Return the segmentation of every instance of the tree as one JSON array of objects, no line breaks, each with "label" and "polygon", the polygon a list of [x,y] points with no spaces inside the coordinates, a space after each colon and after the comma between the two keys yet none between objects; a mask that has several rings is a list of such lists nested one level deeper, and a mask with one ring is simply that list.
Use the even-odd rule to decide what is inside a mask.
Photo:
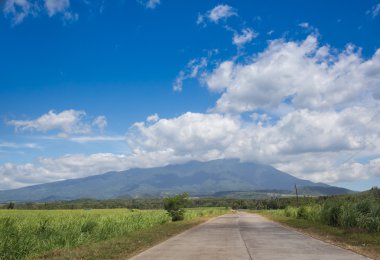
[{"label": "tree", "polygon": [[7,207],[7,209],[14,209],[15,205],[13,202],[10,202]]},{"label": "tree", "polygon": [[179,221],[184,219],[184,215],[185,211],[184,208],[186,204],[188,201],[189,195],[186,193],[182,193],[182,194],[171,197],[165,198],[164,201],[164,207],[167,212],[172,219],[172,221]]}]

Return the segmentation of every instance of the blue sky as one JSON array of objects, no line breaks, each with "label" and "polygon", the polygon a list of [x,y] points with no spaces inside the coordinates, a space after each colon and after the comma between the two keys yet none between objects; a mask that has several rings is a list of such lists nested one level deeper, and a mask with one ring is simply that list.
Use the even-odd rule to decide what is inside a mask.
[{"label": "blue sky", "polygon": [[380,2],[376,1],[228,1],[204,1],[126,0],[122,1],[96,0],[6,0],[1,3],[0,28],[0,118],[0,190],[64,179],[80,177],[133,167],[147,167],[196,160],[236,157],[270,164],[295,176],[361,190],[380,184],[379,90],[380,86],[380,37]]}]

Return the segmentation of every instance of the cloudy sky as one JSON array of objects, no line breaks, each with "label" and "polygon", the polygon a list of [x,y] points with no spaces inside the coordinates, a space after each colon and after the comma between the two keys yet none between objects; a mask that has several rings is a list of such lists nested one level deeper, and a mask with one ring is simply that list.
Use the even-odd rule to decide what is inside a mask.
[{"label": "cloudy sky", "polygon": [[0,3],[0,190],[71,178],[75,178],[134,167],[149,167],[189,161],[234,158],[268,164],[301,178],[361,190],[380,184],[380,4],[379,0],[333,1],[208,1],[128,0],[6,0]]}]

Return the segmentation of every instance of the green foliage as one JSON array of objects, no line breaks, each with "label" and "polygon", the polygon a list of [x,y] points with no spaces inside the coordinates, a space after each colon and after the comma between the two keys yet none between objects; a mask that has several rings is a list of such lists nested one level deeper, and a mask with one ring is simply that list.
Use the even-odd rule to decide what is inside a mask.
[{"label": "green foliage", "polygon": [[189,198],[189,196],[187,193],[185,193],[171,197],[165,198],[164,201],[164,208],[168,213],[172,220],[173,221],[179,221],[184,219],[185,212],[184,208]]},{"label": "green foliage", "polygon": [[359,213],[355,204],[350,203],[346,203],[341,206],[341,213],[339,216],[338,222],[340,227],[347,228],[352,228],[356,227],[358,223],[357,220],[359,216]]},{"label": "green foliage", "polygon": [[321,216],[322,222],[332,226],[338,226],[339,222],[339,216],[341,212],[340,209],[340,203],[334,203],[328,202],[323,205],[321,212]]},{"label": "green foliage", "polygon": [[[7,210],[0,210],[0,259],[22,259],[35,256],[54,249],[63,248],[72,248],[81,245],[119,237],[128,236],[134,232],[145,230],[170,222],[168,214],[163,210],[148,210],[109,209],[105,210],[15,210],[11,211]],[[223,208],[201,208],[197,209],[187,209],[184,215],[185,220],[193,219],[204,216],[215,215],[219,215],[227,211]]]},{"label": "green foliage", "polygon": [[356,205],[357,211],[361,213],[362,214],[366,215],[370,213],[371,213],[371,201],[368,199],[364,199],[366,200],[359,201]]},{"label": "green foliage", "polygon": [[15,205],[13,202],[10,202],[7,207],[7,209],[14,209]]},{"label": "green foliage", "polygon": [[322,197],[311,201],[307,204],[303,203],[300,207],[288,206],[283,210],[278,210],[276,214],[296,219],[303,219],[311,221],[315,223],[325,224],[330,226],[339,227],[347,229],[359,229],[371,233],[380,233],[380,203],[378,189],[374,188],[369,191],[355,196],[342,196]]},{"label": "green foliage", "polygon": [[133,211],[125,210],[97,210],[85,211],[81,210],[33,211],[26,211],[22,210],[12,211],[0,211],[0,259],[22,259],[33,253],[39,253],[58,248],[71,248],[85,243],[98,241],[128,234],[133,231],[140,230],[164,223],[170,221],[164,211],[160,210],[150,211]]}]

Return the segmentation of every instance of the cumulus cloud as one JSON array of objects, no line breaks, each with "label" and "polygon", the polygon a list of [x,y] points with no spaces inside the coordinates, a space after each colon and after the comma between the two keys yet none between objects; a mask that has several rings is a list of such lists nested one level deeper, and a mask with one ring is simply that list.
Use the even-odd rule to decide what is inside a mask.
[{"label": "cumulus cloud", "polygon": [[[36,119],[32,120],[11,120],[7,122],[7,124],[15,127],[16,131],[28,131],[41,132],[45,133],[54,130],[59,132],[58,135],[62,137],[67,137],[73,134],[87,134],[92,132],[91,124],[85,121],[86,112],[82,111],[74,110],[66,110],[59,113],[52,110]],[[99,116],[93,121],[93,125],[94,125],[102,129],[106,126],[107,122],[105,116]]]},{"label": "cumulus cloud", "polygon": [[130,154],[112,154],[108,153],[87,155],[68,155],[56,158],[41,158],[32,164],[24,164],[20,165],[6,164],[0,166],[0,177],[6,180],[1,188],[17,187],[56,180],[82,177],[117,170],[124,170],[134,167],[151,167],[194,160],[204,161],[222,158],[239,158],[244,161],[255,161],[270,164],[282,170],[301,178],[330,183],[366,179],[372,176],[379,176],[380,168],[380,158],[376,157],[366,162],[343,161],[349,154],[361,152],[363,156],[380,154],[380,122],[376,120],[371,121],[376,114],[375,110],[362,107],[353,107],[338,111],[312,111],[305,109],[291,112],[276,122],[269,124],[263,124],[271,119],[262,114],[253,116],[253,121],[247,121],[238,116],[223,114],[206,114],[189,112],[175,118],[165,119],[159,119],[155,122],[138,122],[129,130],[126,139],[131,150]]},{"label": "cumulus cloud", "polygon": [[299,109],[305,108],[310,109],[330,109],[338,107],[345,107],[355,103],[380,98],[378,87],[380,80],[380,49],[370,59],[364,60],[356,49],[351,44],[343,51],[337,54],[328,46],[319,46],[315,36],[309,36],[304,41],[298,42],[279,40],[272,41],[267,49],[254,57],[251,61],[244,64],[239,64],[232,61],[224,61],[211,73],[206,78],[206,82],[210,90],[222,92],[222,96],[217,102],[215,111],[226,112],[246,112],[261,109],[272,110],[282,104],[290,103],[292,107]]},{"label": "cumulus cloud", "polygon": [[233,44],[239,47],[241,47],[245,44],[250,42],[255,38],[256,38],[258,34],[253,31],[253,30],[249,28],[244,28],[246,29],[242,29],[241,34],[235,32],[233,38]]},{"label": "cumulus cloud", "polygon": [[206,20],[211,21],[209,22],[217,23],[221,20],[225,20],[230,17],[233,16],[237,16],[237,13],[234,8],[226,4],[221,4],[216,6],[212,9],[204,14],[199,14],[197,20],[197,24],[202,24],[206,22]]},{"label": "cumulus cloud", "polygon": [[[125,138],[131,152],[123,155],[113,154],[71,155],[55,158],[42,158],[31,164],[14,165],[6,164],[0,166],[0,177],[5,180],[3,187],[13,187],[75,177],[81,177],[113,170],[124,170],[133,167],[146,167],[159,166],[191,160],[209,160],[221,158],[239,158],[244,161],[255,161],[272,165],[282,170],[301,178],[330,183],[345,181],[363,180],[374,176],[380,176],[380,114],[378,110],[380,95],[380,50],[376,51],[373,56],[366,59],[361,56],[360,50],[350,45],[343,51],[334,50],[328,45],[320,46],[316,37],[312,35],[301,41],[286,41],[282,39],[272,41],[264,51],[240,63],[235,60],[227,60],[222,62],[213,70],[206,74],[209,62],[199,59],[189,63],[183,73],[183,77],[203,78],[207,87],[219,97],[214,108],[206,113],[196,113],[188,112],[174,118],[161,118],[154,113],[143,122],[137,122],[128,131]],[[92,123],[83,119],[85,115],[79,111],[70,110],[65,117],[52,111],[34,120],[13,120],[11,124],[21,131],[50,131],[54,129],[64,133],[82,132]]]},{"label": "cumulus cloud", "polygon": [[174,119],[161,119],[152,125],[147,125],[143,122],[135,123],[132,130],[128,134],[128,145],[134,150],[148,151],[167,150],[173,150],[178,154],[193,154],[211,151],[223,150],[233,139],[233,135],[239,130],[239,121],[232,118],[217,114],[206,114],[192,113],[188,112]]}]

